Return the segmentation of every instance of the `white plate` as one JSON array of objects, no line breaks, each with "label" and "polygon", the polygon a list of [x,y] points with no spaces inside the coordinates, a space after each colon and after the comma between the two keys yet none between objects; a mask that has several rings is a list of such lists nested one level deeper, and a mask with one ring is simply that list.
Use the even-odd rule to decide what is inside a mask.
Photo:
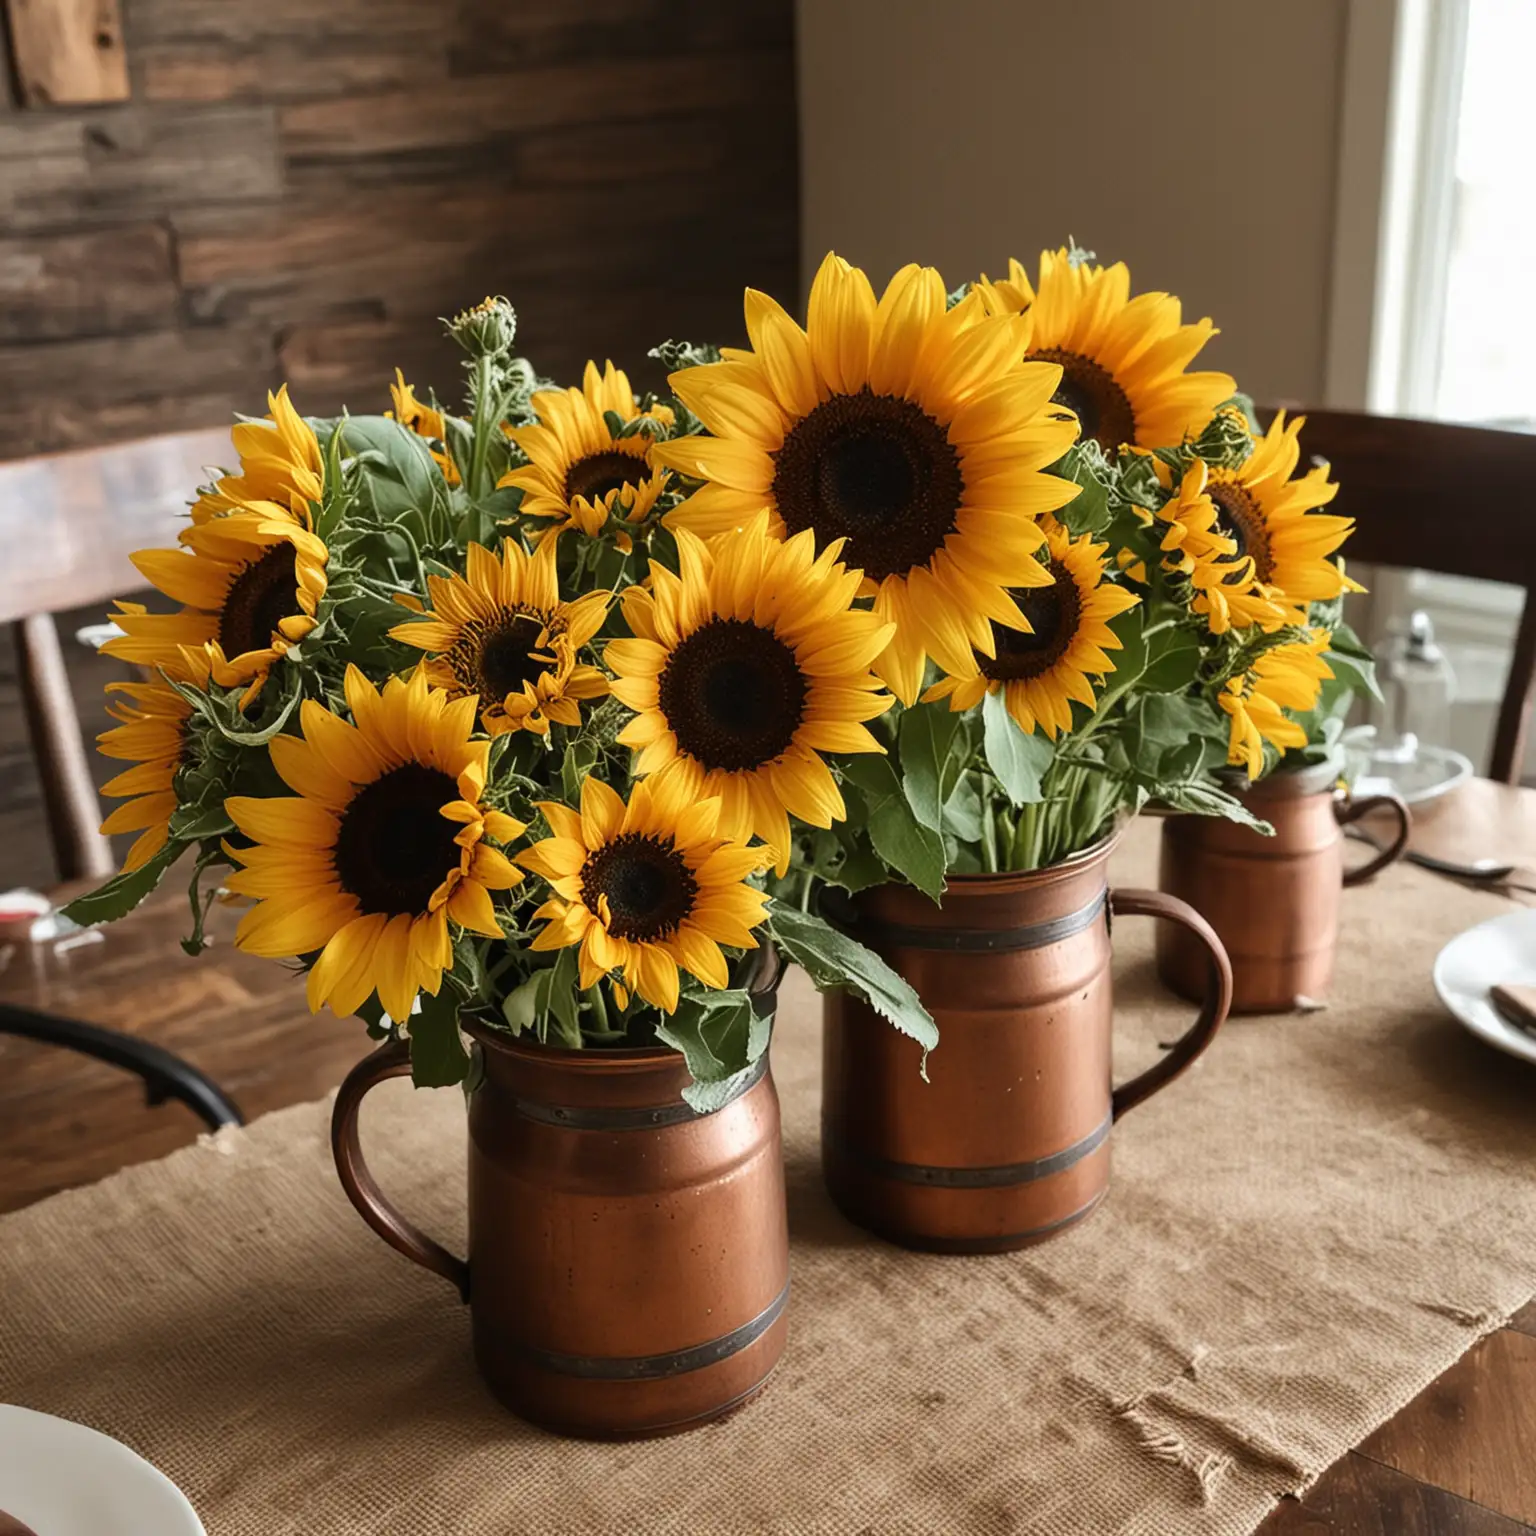
[{"label": "white plate", "polygon": [[1466,931],[1450,941],[1437,956],[1433,972],[1434,985],[1442,1001],[1466,1028],[1493,1046],[1536,1064],[1536,1040],[1499,1017],[1488,996],[1493,985],[1536,985],[1536,909],[1525,909],[1500,916]]},{"label": "white plate", "polygon": [[189,1502],[169,1479],[127,1447],[101,1433],[69,1421],[16,1406],[0,1405],[0,1509],[44,1536],[207,1536]]}]

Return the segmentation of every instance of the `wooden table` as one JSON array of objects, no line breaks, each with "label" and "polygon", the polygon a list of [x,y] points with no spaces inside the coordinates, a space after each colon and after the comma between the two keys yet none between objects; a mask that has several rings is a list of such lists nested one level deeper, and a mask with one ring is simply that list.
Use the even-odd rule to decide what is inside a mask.
[{"label": "wooden table", "polygon": [[[179,951],[188,913],[181,898],[160,895],[115,928],[56,957],[0,945],[0,998],[135,1031],[185,1056],[217,1079],[250,1117],[328,1093],[366,1048],[361,1030],[306,1012],[299,980],[281,966],[241,954],[231,946],[233,913],[214,914],[215,948],[194,963]],[[1330,1469],[1303,1500],[1285,1502],[1261,1528],[1265,1536],[1510,1536],[1536,1530],[1536,1313],[1536,1302],[1485,1339],[1371,1437]],[[196,1137],[201,1124],[178,1104],[147,1110],[137,1081],[100,1064],[23,1041],[0,1037],[0,1211],[12,1209],[132,1163],[160,1156]],[[1477,780],[1422,815],[1414,840],[1427,851],[1463,859],[1498,853],[1536,871],[1536,793]]]}]

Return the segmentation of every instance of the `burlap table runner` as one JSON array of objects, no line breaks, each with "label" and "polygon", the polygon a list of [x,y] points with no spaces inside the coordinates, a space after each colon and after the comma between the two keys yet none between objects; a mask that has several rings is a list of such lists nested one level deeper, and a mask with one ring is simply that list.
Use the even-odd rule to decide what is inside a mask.
[{"label": "burlap table runner", "polygon": [[[329,1163],[326,1104],[302,1106],[0,1221],[0,1398],[75,1418],[127,1440],[186,1489],[213,1536],[354,1533],[982,1533],[1242,1533],[1387,1417],[1536,1290],[1536,1073],[1464,1036],[1435,1003],[1429,965],[1444,938],[1509,906],[1403,867],[1344,897],[1342,972],[1327,1012],[1231,1022],[1201,1065],[1116,1128],[1111,1197],[1081,1229],[1025,1254],[975,1258],[914,1257],[863,1237],[831,1209],[817,1174],[817,1011],[806,990],[790,988],[774,1050],[790,1176],[793,1285],[789,1351],[767,1393],[732,1419],[678,1439],[612,1447],[561,1441],[512,1420],[481,1389],[468,1357],[467,1319],[446,1286],[387,1251],[347,1207]],[[461,1241],[464,1198],[462,1100],[391,1084],[372,1099],[364,1133],[384,1185],[432,1229]],[[1118,1069],[1139,1070],[1189,1017],[1150,977],[1150,922],[1126,919],[1115,930],[1122,1005]],[[1117,860],[1120,883],[1148,883],[1156,828],[1138,825]]]}]

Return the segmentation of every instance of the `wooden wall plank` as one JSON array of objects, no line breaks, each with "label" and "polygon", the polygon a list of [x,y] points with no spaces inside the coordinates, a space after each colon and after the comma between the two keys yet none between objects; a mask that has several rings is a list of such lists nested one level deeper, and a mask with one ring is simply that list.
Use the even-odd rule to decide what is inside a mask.
[{"label": "wooden wall plank", "polygon": [[452,31],[454,73],[464,74],[497,73],[577,59],[630,58],[643,54],[701,54],[749,47],[788,50],[793,47],[793,15],[779,0],[735,0],[728,6],[716,0],[587,0],[578,7],[567,0],[522,0],[510,6],[503,0],[463,0]]},{"label": "wooden wall plank", "polygon": [[523,339],[543,370],[572,376],[589,354],[612,355],[645,378],[644,350],[665,335],[740,338],[740,288],[749,281],[792,300],[797,287],[793,0],[518,0],[266,0],[258,7],[190,0],[135,0],[125,9],[135,100],[122,110],[0,111],[0,379],[22,406],[0,423],[0,456],[218,421],[235,407],[255,408],[281,369],[291,370],[305,410],[381,409],[393,366],[453,394],[460,362],[436,318],[490,292],[507,292],[523,315]]},{"label": "wooden wall plank", "polygon": [[221,104],[204,110],[126,108],[111,112],[88,112],[66,123],[22,113],[0,125],[0,223],[12,233],[27,229],[59,229],[164,215],[176,207],[279,198],[285,188],[273,107]]},{"label": "wooden wall plank", "polygon": [[298,41],[276,40],[258,51],[222,40],[170,42],[136,53],[134,62],[139,96],[145,100],[188,103],[239,100],[278,102],[356,95],[409,88],[423,81],[447,78],[447,42],[439,35],[425,35],[418,46],[407,51],[392,39],[366,38],[360,41],[332,35],[317,47]]},{"label": "wooden wall plank", "polygon": [[30,106],[102,103],[126,100],[130,92],[119,0],[6,0],[14,69],[22,102]]},{"label": "wooden wall plank", "polygon": [[277,384],[275,339],[269,326],[254,325],[157,331],[136,335],[57,341],[35,347],[10,347],[0,350],[0,375],[6,382],[7,409],[0,413],[0,457],[18,457],[38,450],[39,443],[55,448],[140,437],[186,428],[228,424],[234,411],[260,410],[267,389]]},{"label": "wooden wall plank", "polygon": [[[727,53],[705,59],[665,57],[557,65],[506,75],[472,77],[370,97],[318,101],[282,108],[280,121],[285,153],[296,162],[419,152],[453,146],[510,140],[528,131],[577,123],[643,121],[693,115],[751,100],[793,115],[792,81],[778,52]],[[781,94],[787,78],[791,88],[787,100]]]},{"label": "wooden wall plank", "polygon": [[83,233],[0,239],[0,342],[30,341],[173,328],[179,320],[181,301],[169,228],[159,223],[136,223]]}]

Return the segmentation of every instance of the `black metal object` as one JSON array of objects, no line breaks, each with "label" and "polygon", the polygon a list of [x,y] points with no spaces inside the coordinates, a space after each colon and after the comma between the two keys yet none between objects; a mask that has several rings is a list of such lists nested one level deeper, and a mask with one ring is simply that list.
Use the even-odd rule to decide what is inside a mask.
[{"label": "black metal object", "polygon": [[0,1002],[0,1032],[72,1050],[136,1074],[144,1081],[148,1103],[153,1106],[174,1098],[187,1106],[213,1129],[246,1123],[239,1109],[211,1079],[176,1054],[134,1036],[99,1026]]}]

